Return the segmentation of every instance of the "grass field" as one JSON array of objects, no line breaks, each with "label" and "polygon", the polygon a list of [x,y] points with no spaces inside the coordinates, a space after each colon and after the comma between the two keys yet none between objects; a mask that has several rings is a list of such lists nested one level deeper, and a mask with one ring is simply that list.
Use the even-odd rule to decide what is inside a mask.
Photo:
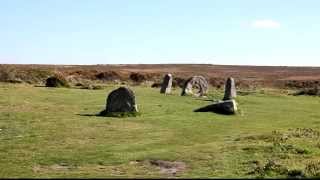
[{"label": "grass field", "polygon": [[[145,87],[131,87],[136,94],[136,100],[141,116],[137,117],[120,118],[100,117],[95,115],[104,109],[107,94],[117,87],[111,86],[101,90],[90,90],[66,88],[54,88],[36,87],[29,85],[0,84],[0,178],[13,177],[47,177],[106,177],[191,177],[195,178],[266,177],[280,177],[297,176],[314,177],[320,175],[320,107],[320,97],[290,96],[271,90],[261,90],[250,93],[241,93],[237,98],[240,110],[238,114],[233,116],[228,116],[211,113],[194,113],[194,109],[212,103],[208,100],[221,99],[223,94],[219,91],[211,90],[207,98],[183,97],[179,96],[180,89],[173,90],[173,95],[164,95],[159,93],[159,89],[153,89]],[[152,164],[150,160],[178,161],[186,165],[175,174],[164,171],[162,167]]]}]

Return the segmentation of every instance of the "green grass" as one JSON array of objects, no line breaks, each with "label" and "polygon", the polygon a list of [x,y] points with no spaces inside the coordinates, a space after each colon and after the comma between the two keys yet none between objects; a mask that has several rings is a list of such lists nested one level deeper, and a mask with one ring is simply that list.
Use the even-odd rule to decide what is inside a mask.
[{"label": "green grass", "polygon": [[[224,96],[221,91],[211,90],[207,98],[184,97],[180,96],[180,89],[174,90],[172,95],[164,95],[159,93],[159,89],[153,89],[145,87],[131,87],[136,94],[136,100],[140,114],[136,117],[117,118],[113,117],[100,117],[95,115],[104,109],[107,94],[117,87],[113,86],[100,90],[34,87],[30,85],[24,85],[0,84],[0,178],[25,177],[31,178],[72,177],[81,177],[85,178],[94,177],[170,177],[162,173],[156,167],[143,163],[133,163],[136,161],[153,160],[183,161],[187,167],[184,171],[177,173],[177,177],[210,178],[250,177],[287,177],[287,175],[270,168],[266,168],[268,160],[272,160],[288,170],[302,170],[306,176],[314,176],[318,174],[316,165],[320,158],[320,137],[317,133],[320,126],[320,97],[290,96],[280,94],[275,91],[266,90],[237,97],[240,110],[238,114],[233,116],[220,115],[212,113],[196,113],[192,111],[211,102],[207,100],[220,99]],[[297,132],[296,128],[311,128],[309,135],[306,129]]]}]

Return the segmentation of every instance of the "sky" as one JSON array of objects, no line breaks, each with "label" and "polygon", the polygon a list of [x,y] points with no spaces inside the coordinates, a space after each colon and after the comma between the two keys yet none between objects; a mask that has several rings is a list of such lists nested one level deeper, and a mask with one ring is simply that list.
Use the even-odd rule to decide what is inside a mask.
[{"label": "sky", "polygon": [[320,0],[314,0],[0,0],[0,63],[5,64],[164,64],[187,63],[206,64],[292,66],[320,66]]}]

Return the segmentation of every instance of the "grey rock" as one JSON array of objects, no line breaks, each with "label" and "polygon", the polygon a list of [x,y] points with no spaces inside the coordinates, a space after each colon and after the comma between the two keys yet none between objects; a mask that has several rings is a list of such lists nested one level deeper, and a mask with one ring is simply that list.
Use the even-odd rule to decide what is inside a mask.
[{"label": "grey rock", "polygon": [[[207,93],[208,89],[208,83],[206,79],[202,76],[194,76],[190,78],[185,82],[181,95],[181,96],[188,95],[203,96]],[[197,89],[197,93],[196,91],[194,94],[193,89]]]},{"label": "grey rock", "polygon": [[236,91],[235,82],[233,78],[231,77],[229,77],[226,82],[225,88],[225,92],[223,100],[230,100],[235,98],[236,96]]},{"label": "grey rock", "polygon": [[228,115],[235,114],[237,111],[237,105],[235,100],[228,100],[224,101],[212,104],[198,109],[193,112],[214,112],[220,114],[224,114]]},{"label": "grey rock", "polygon": [[113,91],[108,95],[106,105],[106,113],[128,112],[136,112],[138,111],[137,108],[135,101],[135,96],[133,92],[133,91],[128,88],[124,87],[121,87]]},{"label": "grey rock", "polygon": [[163,82],[161,86],[160,93],[168,94],[171,93],[172,81],[172,75],[170,74],[166,74],[163,80]]}]

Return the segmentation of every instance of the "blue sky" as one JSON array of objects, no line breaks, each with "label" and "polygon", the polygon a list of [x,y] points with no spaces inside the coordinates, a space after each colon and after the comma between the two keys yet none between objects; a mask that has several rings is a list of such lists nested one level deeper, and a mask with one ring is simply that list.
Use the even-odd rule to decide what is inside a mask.
[{"label": "blue sky", "polygon": [[0,0],[0,63],[29,64],[126,64],[141,63],[146,64],[179,63],[237,64],[242,65],[279,65],[302,66],[320,66],[320,0],[194,0],[190,1],[184,0]]}]

